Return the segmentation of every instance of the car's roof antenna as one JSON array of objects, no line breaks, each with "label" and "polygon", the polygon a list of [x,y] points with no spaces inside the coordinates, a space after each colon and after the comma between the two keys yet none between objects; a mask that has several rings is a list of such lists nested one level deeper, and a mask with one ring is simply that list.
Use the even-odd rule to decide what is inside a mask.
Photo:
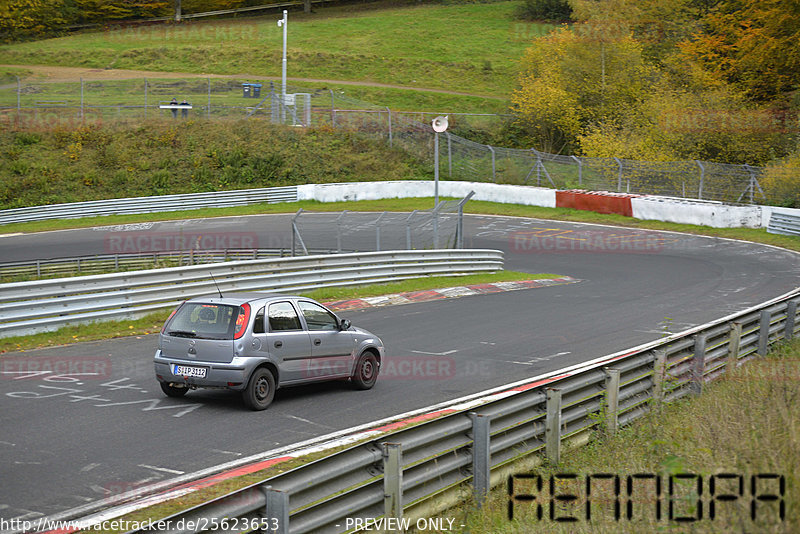
[{"label": "car's roof antenna", "polygon": [[224,298],[222,293],[214,277],[213,273],[209,272],[211,273],[209,273],[219,293],[220,298]]}]

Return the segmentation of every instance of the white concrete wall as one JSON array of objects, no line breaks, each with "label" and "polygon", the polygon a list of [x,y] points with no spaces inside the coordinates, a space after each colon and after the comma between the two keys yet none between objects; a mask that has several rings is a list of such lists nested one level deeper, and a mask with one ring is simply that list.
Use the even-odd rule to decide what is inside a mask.
[{"label": "white concrete wall", "polygon": [[[634,217],[640,219],[700,225],[720,228],[729,227],[747,227],[752,228],[767,227],[772,212],[776,211],[800,216],[800,209],[780,208],[765,206],[736,206],[710,201],[691,200],[652,196],[632,197],[631,202]],[[307,184],[298,186],[298,199],[325,202],[371,200],[395,198],[434,197],[433,181],[410,181],[362,182],[326,184]],[[476,191],[473,199],[501,203],[551,207],[556,207],[556,190],[537,187],[475,182],[449,181],[439,181],[439,196],[463,198],[471,191]]]},{"label": "white concrete wall", "polygon": [[636,197],[631,200],[633,217],[644,220],[655,220],[679,223],[701,225],[719,228],[732,227],[743,227],[756,228],[761,227],[762,221],[761,206],[734,206],[716,202],[690,201],[652,196]]},{"label": "white concrete wall", "polygon": [[[298,200],[315,200],[323,202],[371,200],[395,198],[434,197],[434,186],[432,181],[387,181],[385,182],[366,182],[323,184],[307,184],[298,186]],[[548,207],[555,207],[555,190],[529,186],[517,186],[501,184],[454,181],[439,181],[439,197],[452,197],[463,198],[471,191],[475,191],[474,200]]]}]

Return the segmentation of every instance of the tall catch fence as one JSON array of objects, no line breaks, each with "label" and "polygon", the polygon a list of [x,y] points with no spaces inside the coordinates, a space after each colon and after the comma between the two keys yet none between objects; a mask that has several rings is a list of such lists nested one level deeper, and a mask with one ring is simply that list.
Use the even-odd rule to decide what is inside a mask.
[{"label": "tall catch fence", "polygon": [[339,213],[298,211],[292,221],[292,255],[308,255],[310,250],[318,249],[320,244],[339,253],[366,250],[410,250],[463,248],[463,207],[474,193],[460,200],[442,201],[434,208],[427,210],[415,210],[410,213],[387,212],[369,213],[343,211]]},{"label": "tall catch fence", "polygon": [[[285,95],[274,82],[217,77],[182,79],[140,79],[67,82],[13,82],[0,85],[0,124],[8,127],[31,128],[73,127],[110,121],[162,118],[166,120],[207,119],[263,119],[274,123],[308,127],[326,126],[351,130],[412,153],[434,165],[434,133],[429,123],[417,120],[422,113],[400,112],[352,98],[339,91],[288,86]],[[439,139],[439,171],[442,179],[533,185],[563,189],[576,188],[669,196],[737,203],[766,203],[767,199],[758,182],[763,169],[753,166],[697,161],[651,162],[615,158],[595,158],[546,153],[531,149],[512,149],[480,144],[450,132],[444,132]],[[456,129],[474,118],[469,114],[452,114],[451,123]],[[168,104],[174,98],[192,105],[188,111],[170,109]]]}]

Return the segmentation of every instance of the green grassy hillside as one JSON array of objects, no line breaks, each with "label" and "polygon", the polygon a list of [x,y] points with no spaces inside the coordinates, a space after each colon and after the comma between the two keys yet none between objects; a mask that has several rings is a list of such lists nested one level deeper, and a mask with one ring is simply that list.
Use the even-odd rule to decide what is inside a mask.
[{"label": "green grassy hillside", "polygon": [[406,153],[388,148],[385,143],[367,140],[355,134],[331,129],[295,129],[272,126],[262,121],[187,121],[177,125],[167,120],[151,120],[132,125],[124,124],[25,132],[3,131],[0,135],[0,209],[95,199],[264,187],[304,183],[409,179],[426,177],[430,171]]}]

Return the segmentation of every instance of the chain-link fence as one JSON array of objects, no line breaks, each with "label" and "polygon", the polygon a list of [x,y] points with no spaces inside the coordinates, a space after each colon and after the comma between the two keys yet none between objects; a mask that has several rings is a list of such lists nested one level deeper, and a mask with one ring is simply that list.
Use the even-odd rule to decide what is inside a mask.
[{"label": "chain-link fence", "polygon": [[[162,117],[166,120],[202,118],[225,119],[250,118],[297,126],[324,126],[353,130],[414,154],[434,165],[434,133],[429,123],[419,121],[420,113],[398,112],[350,97],[339,91],[288,86],[284,95],[272,81],[255,82],[220,77],[181,79],[136,79],[104,81],[7,83],[0,87],[0,122],[19,128],[72,127],[88,123]],[[738,203],[763,203],[767,200],[759,184],[762,169],[754,166],[697,161],[651,162],[614,158],[579,157],[480,144],[449,132],[441,134],[439,146],[440,177],[446,179],[532,185],[565,189],[577,188],[670,196]],[[190,104],[190,109],[172,109],[169,103],[173,100]]]},{"label": "chain-link fence", "polygon": [[292,255],[307,255],[309,250],[323,246],[339,253],[364,251],[437,249],[446,248],[463,248],[463,207],[474,194],[470,194],[462,200],[441,201],[436,207],[428,210],[416,210],[410,213],[385,212],[377,213],[358,213],[346,211],[338,213],[308,212],[300,209],[292,220]]}]

